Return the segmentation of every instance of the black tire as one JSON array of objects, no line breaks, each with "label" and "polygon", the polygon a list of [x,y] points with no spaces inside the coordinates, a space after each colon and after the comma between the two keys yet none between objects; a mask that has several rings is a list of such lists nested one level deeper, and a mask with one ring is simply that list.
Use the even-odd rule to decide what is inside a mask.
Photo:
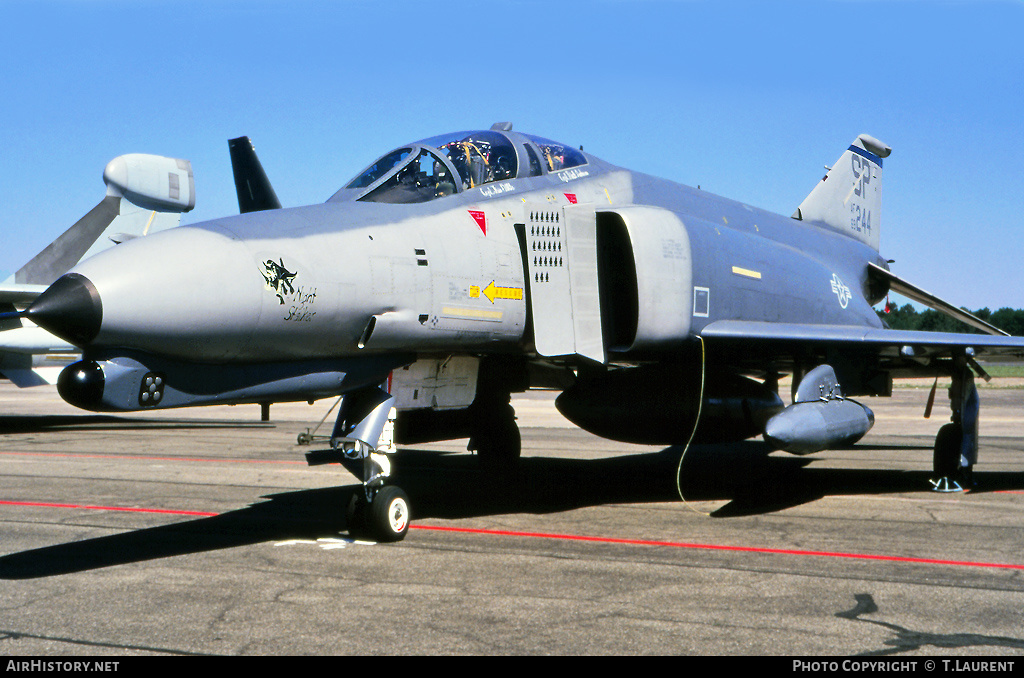
[{"label": "black tire", "polygon": [[363,488],[359,488],[352,496],[348,504],[346,514],[346,527],[350,535],[354,538],[363,535],[367,530],[366,510],[368,505],[366,501]]},{"label": "black tire", "polygon": [[960,465],[961,457],[960,453],[963,433],[960,424],[950,423],[941,427],[936,437],[933,458],[933,466],[934,472],[938,477],[957,478],[961,469]]},{"label": "black tire", "polygon": [[477,452],[481,468],[489,474],[504,475],[516,470],[521,454],[521,435],[511,406],[505,405],[503,415],[483,420],[476,425],[477,429],[471,440],[470,448]]},{"label": "black tire", "polygon": [[378,542],[395,542],[404,539],[408,531],[410,519],[409,501],[407,496],[399,487],[388,485],[379,489],[370,506],[367,514],[369,531]]}]

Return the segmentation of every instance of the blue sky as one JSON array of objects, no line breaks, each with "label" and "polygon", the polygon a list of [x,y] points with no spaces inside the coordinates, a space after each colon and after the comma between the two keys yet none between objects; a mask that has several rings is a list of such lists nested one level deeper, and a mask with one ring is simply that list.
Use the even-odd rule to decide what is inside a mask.
[{"label": "blue sky", "polygon": [[895,149],[885,165],[881,226],[882,254],[896,261],[892,270],[934,293],[967,308],[1024,307],[1024,170],[1024,2],[848,1],[844,2],[544,1],[477,2],[188,0],[78,1],[0,1],[5,51],[0,86],[0,279],[15,270],[100,200],[105,162],[122,153],[145,152],[190,159],[196,173],[197,207],[182,220],[186,224],[237,213],[226,140],[249,134],[285,206],[321,202],[379,154],[410,140],[510,119],[517,129],[577,145],[613,163],[673,179],[788,216],[859,132],[873,134]]}]

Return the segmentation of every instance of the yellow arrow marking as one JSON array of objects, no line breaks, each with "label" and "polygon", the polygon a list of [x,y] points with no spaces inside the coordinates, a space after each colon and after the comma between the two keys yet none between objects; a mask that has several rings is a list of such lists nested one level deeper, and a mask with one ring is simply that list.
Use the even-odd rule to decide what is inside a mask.
[{"label": "yellow arrow marking", "polygon": [[504,287],[500,287],[496,286],[494,281],[491,281],[488,286],[481,291],[493,304],[496,299],[507,299],[520,300],[524,297],[522,288]]}]

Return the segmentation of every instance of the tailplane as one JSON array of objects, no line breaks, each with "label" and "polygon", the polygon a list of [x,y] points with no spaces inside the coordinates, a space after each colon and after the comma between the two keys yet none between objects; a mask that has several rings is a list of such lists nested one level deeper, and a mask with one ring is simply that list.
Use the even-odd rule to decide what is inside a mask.
[{"label": "tailplane", "polygon": [[881,196],[882,159],[889,156],[891,148],[873,137],[861,133],[801,204],[793,215],[794,219],[818,224],[858,240],[878,250]]}]

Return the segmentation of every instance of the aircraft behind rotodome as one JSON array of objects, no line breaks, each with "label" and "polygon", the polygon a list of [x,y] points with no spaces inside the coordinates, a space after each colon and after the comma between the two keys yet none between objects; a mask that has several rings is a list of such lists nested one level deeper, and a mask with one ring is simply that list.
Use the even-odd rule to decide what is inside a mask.
[{"label": "aircraft behind rotodome", "polygon": [[[57,385],[64,400],[91,411],[129,411],[212,404],[299,401],[342,395],[330,451],[309,454],[310,463],[361,460],[364,490],[349,508],[350,528],[386,541],[404,538],[412,510],[406,493],[389,482],[394,444],[465,438],[490,475],[512,472],[522,447],[510,395],[532,388],[558,389],[557,409],[582,429],[619,441],[682,446],[763,437],[772,446],[798,455],[846,446],[859,440],[873,425],[873,413],[851,397],[890,395],[894,376],[949,376],[951,420],[936,435],[934,489],[955,490],[969,486],[976,461],[979,406],[973,375],[986,376],[976,358],[1024,357],[1024,343],[893,274],[880,250],[882,168],[892,149],[870,135],[859,134],[791,215],[778,215],[684,185],[614,166],[570,145],[515,131],[509,122],[483,130],[451,133],[400,146],[377,159],[322,204],[282,209],[247,139],[231,140],[241,215],[178,228],[129,242],[78,264],[35,300],[23,315],[83,350],[82,360],[62,371]],[[987,334],[935,333],[886,329],[873,308],[891,290],[948,313]],[[777,383],[786,374],[794,375],[790,403],[783,402]]]},{"label": "aircraft behind rotodome", "polygon": [[53,282],[75,264],[122,242],[179,225],[182,213],[190,211],[195,205],[194,176],[190,161],[147,154],[128,154],[112,159],[102,173],[107,192],[100,203],[9,277],[0,285],[0,336],[0,373],[21,388],[55,382],[59,373],[78,352],[78,348],[16,315],[17,309],[24,309]]}]

